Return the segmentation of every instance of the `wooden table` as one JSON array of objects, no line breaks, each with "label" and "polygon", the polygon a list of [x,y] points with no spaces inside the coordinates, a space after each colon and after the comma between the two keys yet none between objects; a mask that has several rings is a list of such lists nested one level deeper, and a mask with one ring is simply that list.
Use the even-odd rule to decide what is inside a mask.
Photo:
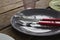
[{"label": "wooden table", "polygon": [[[12,28],[12,25],[10,24],[10,20],[12,16],[15,15],[17,12],[20,12],[20,11],[24,10],[23,3],[22,0],[0,0],[0,33],[4,33],[4,34],[10,35],[11,37],[13,37],[14,39],[16,39],[16,40],[60,40],[60,36],[59,35],[56,35],[56,36],[51,36],[51,37],[34,37],[34,36],[29,36],[29,35],[26,35],[18,32],[19,32]],[[42,2],[41,0],[40,1],[36,2],[36,8],[47,8],[48,7],[48,4],[46,4],[46,1],[44,0],[43,1],[45,1],[45,2],[43,2],[44,4],[41,5]],[[47,3],[49,3],[50,0],[49,1],[47,1]],[[44,5],[45,4],[45,5]]]}]

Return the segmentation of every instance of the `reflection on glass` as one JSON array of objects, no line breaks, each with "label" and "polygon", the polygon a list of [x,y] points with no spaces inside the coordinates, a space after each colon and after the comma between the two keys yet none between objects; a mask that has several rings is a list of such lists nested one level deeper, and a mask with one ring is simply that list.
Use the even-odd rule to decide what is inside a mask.
[{"label": "reflection on glass", "polygon": [[36,0],[23,0],[24,8],[27,9],[34,9],[35,7]]}]

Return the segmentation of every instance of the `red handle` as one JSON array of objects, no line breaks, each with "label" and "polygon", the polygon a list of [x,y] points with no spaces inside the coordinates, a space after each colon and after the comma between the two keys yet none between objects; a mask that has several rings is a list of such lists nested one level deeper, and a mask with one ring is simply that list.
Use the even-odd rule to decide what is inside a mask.
[{"label": "red handle", "polygon": [[58,23],[49,21],[47,22],[39,22],[37,23],[41,25],[52,26],[60,26],[60,23]]}]

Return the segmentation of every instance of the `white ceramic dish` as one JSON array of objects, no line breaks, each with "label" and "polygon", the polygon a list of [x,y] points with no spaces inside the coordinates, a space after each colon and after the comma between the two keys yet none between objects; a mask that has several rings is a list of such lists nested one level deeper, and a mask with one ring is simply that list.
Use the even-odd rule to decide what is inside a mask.
[{"label": "white ceramic dish", "polygon": [[16,40],[11,37],[5,34],[0,33],[0,40]]}]

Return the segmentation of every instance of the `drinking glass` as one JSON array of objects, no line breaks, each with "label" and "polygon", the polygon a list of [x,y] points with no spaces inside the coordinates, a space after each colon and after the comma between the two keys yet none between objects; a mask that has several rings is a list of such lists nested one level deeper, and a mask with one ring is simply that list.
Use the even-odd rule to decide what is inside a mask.
[{"label": "drinking glass", "polygon": [[35,7],[36,1],[38,0],[23,0],[24,8],[27,9],[34,9]]}]

